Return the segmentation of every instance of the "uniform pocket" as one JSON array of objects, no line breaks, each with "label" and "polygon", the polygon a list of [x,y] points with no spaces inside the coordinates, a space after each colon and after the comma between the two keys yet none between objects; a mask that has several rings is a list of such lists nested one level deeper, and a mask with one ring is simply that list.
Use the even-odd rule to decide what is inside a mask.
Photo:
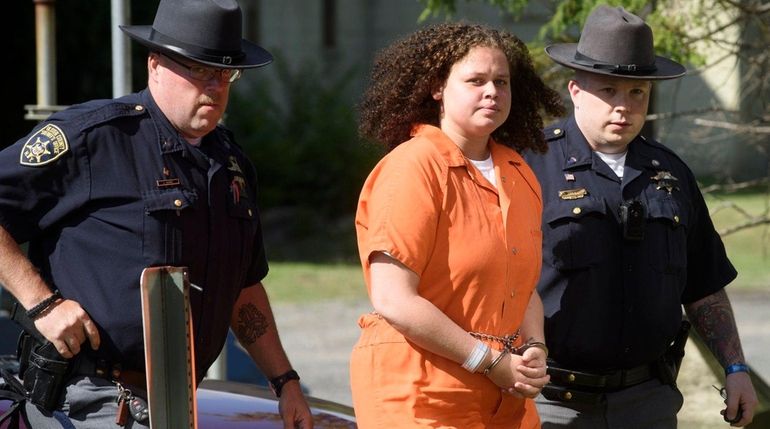
[{"label": "uniform pocket", "polygon": [[607,207],[604,199],[588,196],[587,197],[571,200],[556,199],[551,202],[544,207],[543,259],[555,268],[564,270],[584,268],[595,264],[604,259],[606,250],[604,244],[610,239],[607,218]]},{"label": "uniform pocket", "polygon": [[179,188],[174,189],[154,190],[143,193],[143,201],[145,214],[143,227],[142,248],[143,254],[148,261],[164,261],[168,263],[174,263],[181,258],[182,242],[180,212],[193,206],[197,200],[197,193]]},{"label": "uniform pocket", "polygon": [[660,197],[648,199],[648,219],[647,226],[651,237],[665,237],[665,243],[655,242],[657,249],[650,249],[651,259],[654,268],[666,274],[677,274],[685,268],[687,261],[687,226],[689,222],[689,212],[683,209],[682,204],[670,195],[664,194]]}]

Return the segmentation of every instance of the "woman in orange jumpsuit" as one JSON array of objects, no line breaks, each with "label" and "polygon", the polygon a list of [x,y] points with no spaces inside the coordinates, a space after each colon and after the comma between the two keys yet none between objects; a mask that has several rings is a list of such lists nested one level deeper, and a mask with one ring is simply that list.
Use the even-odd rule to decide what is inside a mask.
[{"label": "woman in orange jumpsuit", "polygon": [[463,24],[445,24],[423,29],[385,49],[375,61],[371,84],[361,105],[361,135],[383,143],[389,151],[370,174],[361,192],[356,219],[359,250],[369,296],[375,311],[359,318],[362,333],[351,355],[351,384],[357,420],[360,428],[538,428],[540,424],[532,400],[547,381],[542,304],[534,288],[540,271],[542,206],[538,181],[518,153],[525,148],[545,151],[540,110],[557,116],[562,110],[558,94],[546,87],[534,72],[526,46],[513,35],[485,27]]}]

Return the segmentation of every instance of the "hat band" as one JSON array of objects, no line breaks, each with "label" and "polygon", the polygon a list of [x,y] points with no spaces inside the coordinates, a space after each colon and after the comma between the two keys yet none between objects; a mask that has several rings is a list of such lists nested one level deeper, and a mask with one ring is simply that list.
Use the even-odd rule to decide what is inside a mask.
[{"label": "hat band", "polygon": [[658,69],[654,64],[650,66],[633,64],[611,64],[598,61],[582,54],[576,50],[574,57],[573,63],[599,70],[607,70],[612,73],[638,75],[642,75],[654,72]]},{"label": "hat band", "polygon": [[161,45],[183,55],[188,56],[194,59],[225,65],[230,65],[238,62],[246,56],[244,52],[240,51],[230,51],[214,50],[188,44],[167,36],[157,31],[153,28],[150,33],[148,40]]}]

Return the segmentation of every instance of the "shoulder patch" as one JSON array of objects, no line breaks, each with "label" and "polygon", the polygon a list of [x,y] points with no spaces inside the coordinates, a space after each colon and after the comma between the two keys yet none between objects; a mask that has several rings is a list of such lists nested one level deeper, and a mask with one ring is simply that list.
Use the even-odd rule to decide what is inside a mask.
[{"label": "shoulder patch", "polygon": [[35,167],[43,166],[54,161],[66,153],[69,149],[69,145],[66,136],[58,126],[51,124],[47,124],[30,137],[21,149],[19,164],[23,165]]}]

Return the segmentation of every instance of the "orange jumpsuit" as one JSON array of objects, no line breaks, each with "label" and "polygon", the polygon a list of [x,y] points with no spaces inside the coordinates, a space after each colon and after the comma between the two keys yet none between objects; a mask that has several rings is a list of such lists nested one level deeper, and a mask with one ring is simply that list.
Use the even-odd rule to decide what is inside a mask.
[{"label": "orange jumpsuit", "polygon": [[[418,292],[466,330],[501,336],[514,333],[520,325],[541,268],[541,202],[539,185],[533,173],[516,151],[490,141],[498,188],[491,185],[442,131],[434,126],[422,125],[415,128],[413,138],[397,147],[382,159],[365,182],[359,201],[356,222],[359,250],[367,287],[371,293],[369,257],[374,251],[385,251],[420,276]],[[377,314],[367,314],[358,319],[362,332],[351,356],[351,387],[357,420],[360,428],[540,428],[539,420],[533,402],[505,394],[483,374],[470,374],[457,363],[415,346]]]}]

